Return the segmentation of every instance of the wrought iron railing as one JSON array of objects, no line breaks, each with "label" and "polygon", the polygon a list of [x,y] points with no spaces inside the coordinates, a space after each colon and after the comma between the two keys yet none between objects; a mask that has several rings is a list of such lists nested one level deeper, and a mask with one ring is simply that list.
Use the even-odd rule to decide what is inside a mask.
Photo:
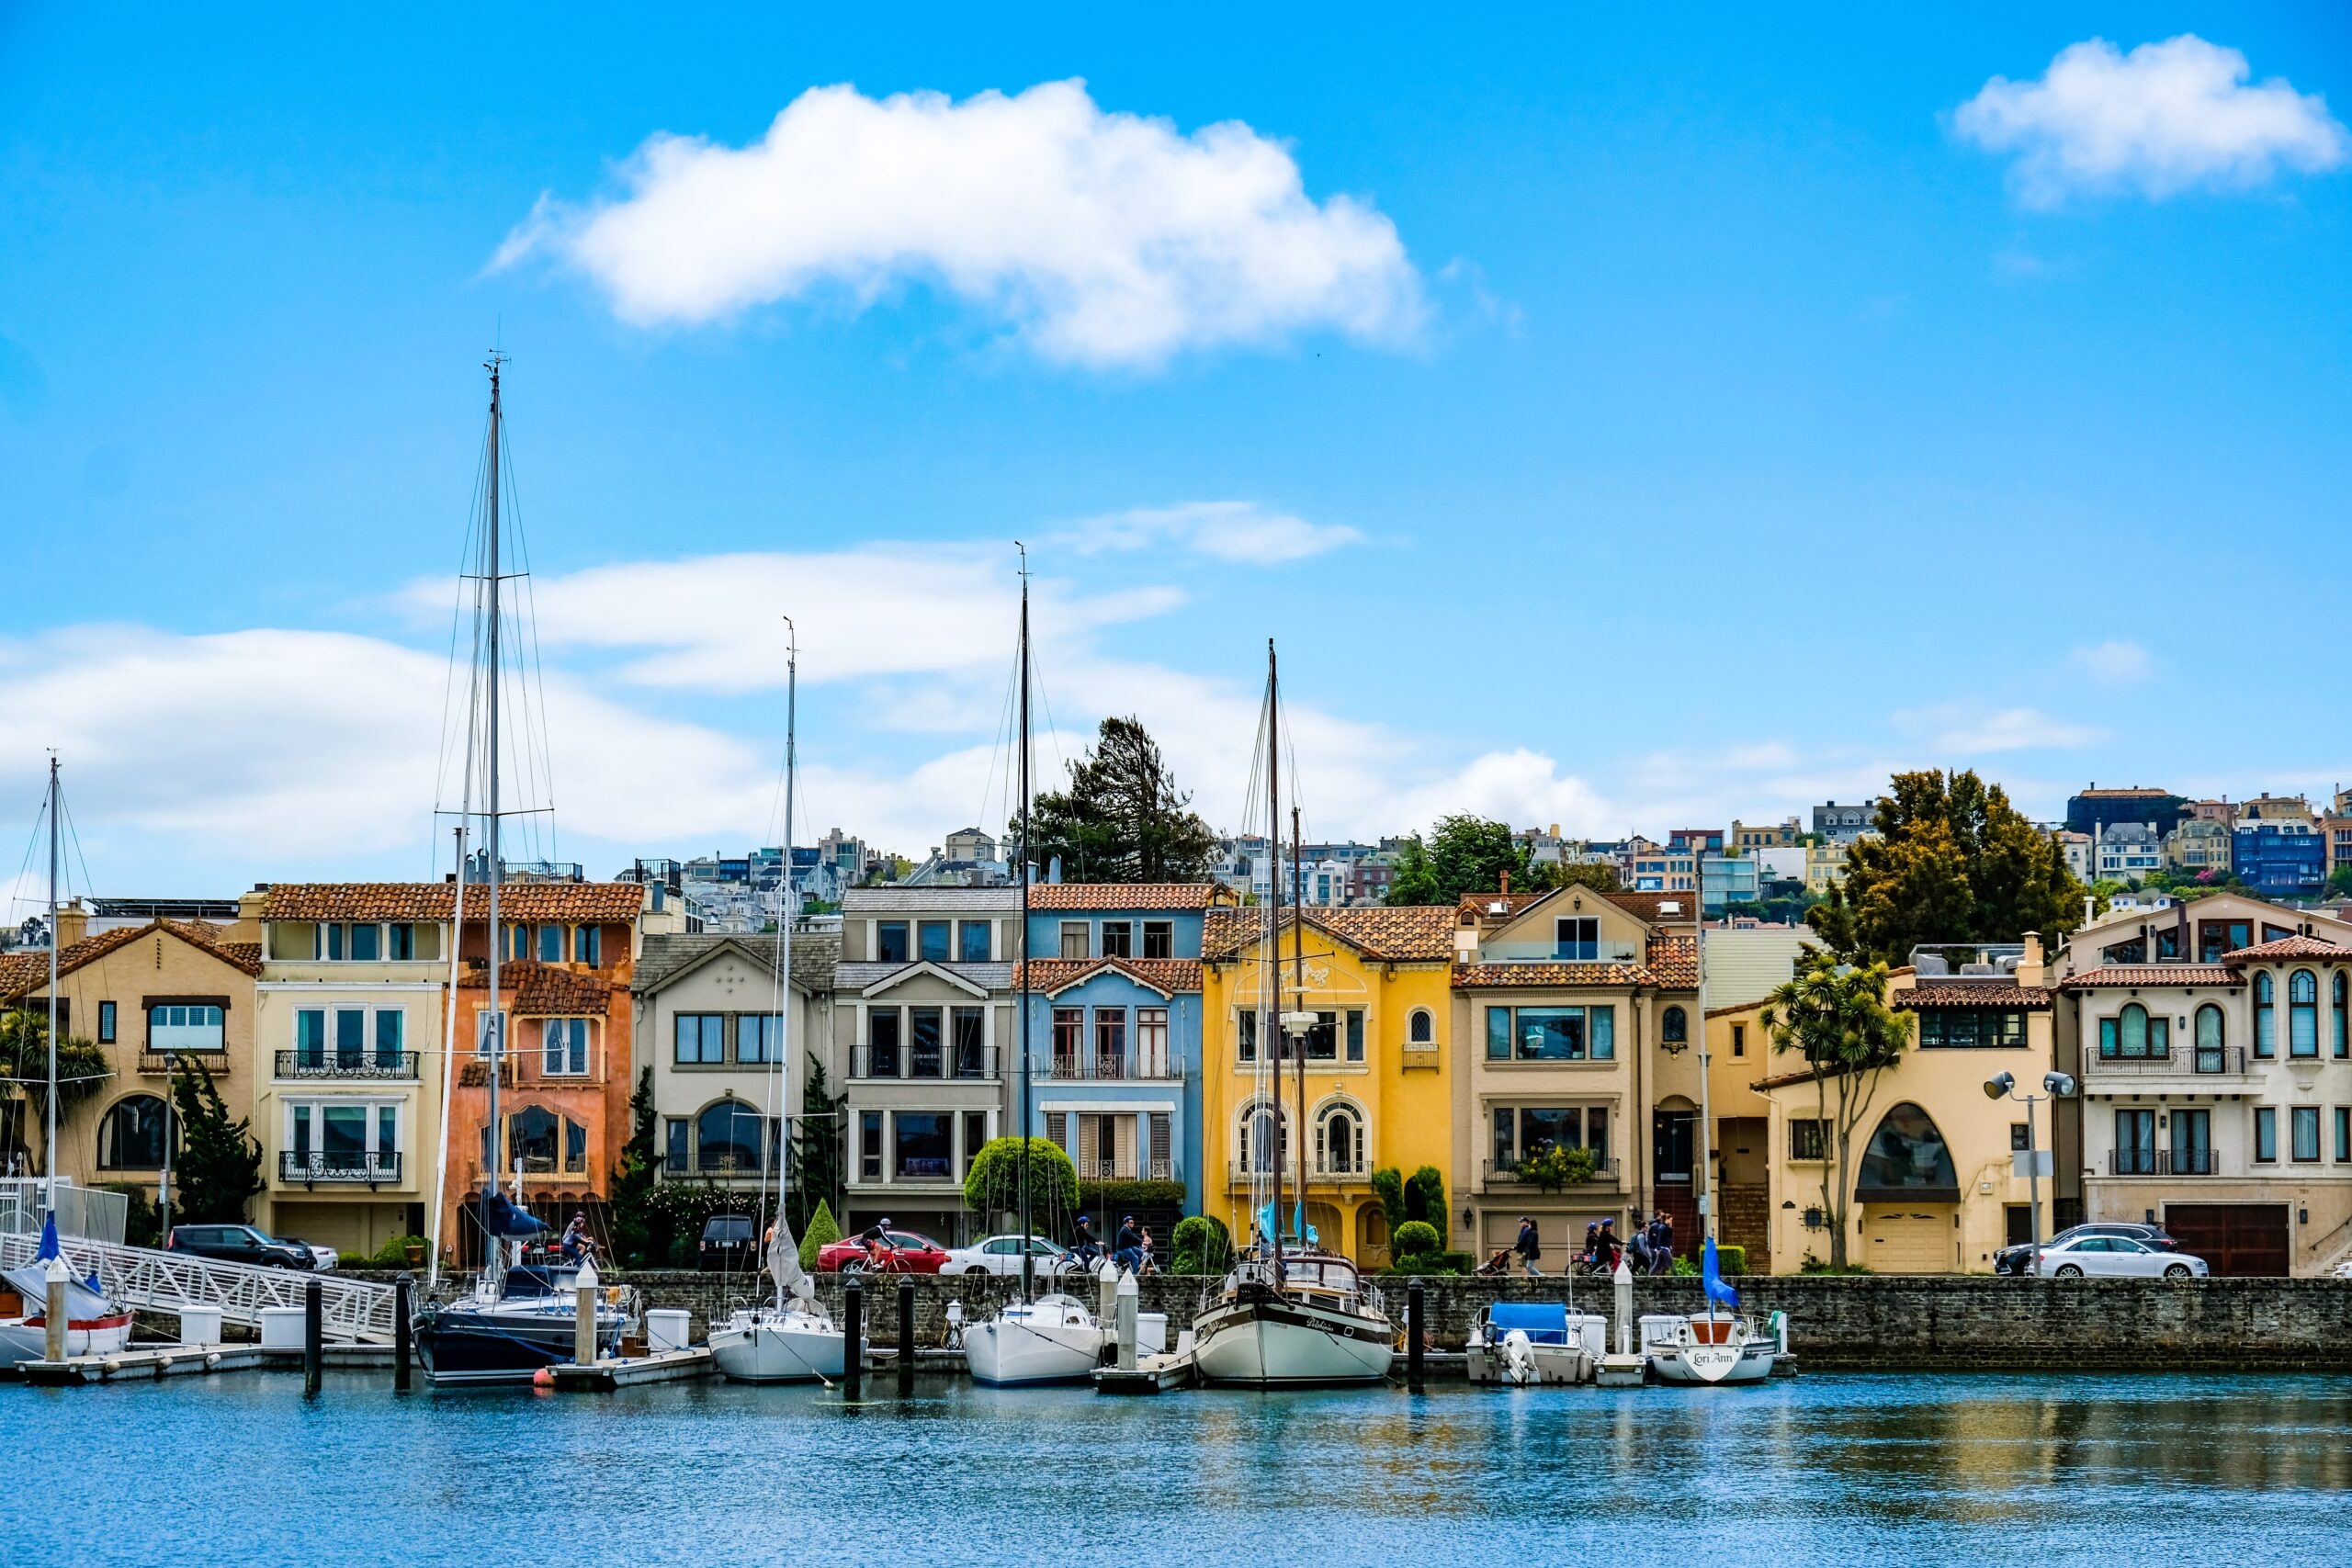
[{"label": "wrought iron railing", "polygon": [[322,1054],[298,1051],[280,1051],[276,1054],[276,1076],[281,1079],[342,1078],[345,1079],[414,1080],[418,1077],[420,1054],[415,1052],[343,1054]]},{"label": "wrought iron railing", "polygon": [[396,1185],[401,1181],[401,1159],[398,1152],[340,1151],[336,1152],[282,1150],[279,1172],[280,1181],[312,1186],[322,1184]]},{"label": "wrought iron railing", "polygon": [[1182,1081],[1185,1075],[1181,1066],[1164,1060],[1147,1060],[1133,1053],[1057,1053],[1042,1060],[1043,1077],[1055,1081],[1076,1081],[1095,1080],[1136,1082]]},{"label": "wrought iron railing", "polygon": [[2217,1173],[2216,1151],[2209,1147],[2156,1149],[2149,1146],[2110,1149],[2108,1165],[2110,1176],[2211,1176]]},{"label": "wrought iron railing", "polygon": [[2086,1058],[2090,1073],[2196,1074],[2212,1076],[2244,1076],[2250,1070],[2246,1048],[2208,1046],[2135,1055],[2101,1053]]},{"label": "wrought iron railing", "polygon": [[200,1063],[215,1078],[229,1075],[232,1070],[231,1055],[225,1050],[175,1050],[170,1051],[141,1050],[139,1059],[139,1072],[147,1075],[168,1075],[193,1063]]},{"label": "wrought iron railing", "polygon": [[[1521,1169],[1521,1162],[1517,1160],[1502,1161],[1488,1160],[1483,1163],[1484,1179],[1489,1183],[1498,1182],[1532,1184]],[[1618,1179],[1619,1162],[1613,1158],[1595,1160],[1589,1182],[1568,1185],[1613,1184]]]},{"label": "wrought iron railing", "polygon": [[853,1047],[851,1078],[866,1081],[995,1081],[999,1075],[999,1052],[992,1046],[932,1052],[903,1047],[877,1051],[868,1043]]}]

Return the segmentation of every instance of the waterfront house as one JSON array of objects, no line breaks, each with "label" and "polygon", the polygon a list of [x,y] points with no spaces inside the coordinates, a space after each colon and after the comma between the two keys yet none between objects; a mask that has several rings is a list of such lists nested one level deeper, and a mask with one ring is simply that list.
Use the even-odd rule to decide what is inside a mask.
[{"label": "waterfront house", "polygon": [[263,932],[262,969],[255,989],[254,1132],[264,1156],[264,1190],[255,1218],[266,1229],[335,1247],[347,1256],[364,1255],[401,1235],[426,1235],[438,1170],[440,1085],[454,889],[444,884],[280,884],[259,886],[243,900]]},{"label": "waterfront house", "polygon": [[[1324,1247],[1375,1267],[1387,1261],[1388,1227],[1369,1179],[1378,1168],[1395,1168],[1406,1178],[1428,1165],[1448,1179],[1449,1237],[1462,1234],[1453,1150],[1454,1032],[1450,987],[1456,910],[1451,906],[1328,908],[1287,910],[1270,953],[1258,908],[1213,908],[1204,915],[1203,995],[1204,1065],[1201,1120],[1204,1205],[1241,1243],[1254,1228],[1249,1211],[1252,1177],[1280,1156],[1287,1185],[1295,1183],[1299,1064],[1306,1067],[1306,1215]],[[1278,985],[1280,1001],[1267,1010],[1315,1013],[1295,1057],[1284,1040],[1260,1041],[1261,998]],[[1260,1101],[1253,1084],[1262,1048],[1282,1069],[1278,1107]],[[1294,957],[1294,929],[1304,960]]]},{"label": "waterfront house", "polygon": [[[2001,1071],[2012,1073],[2018,1093],[2041,1094],[2042,1078],[2057,1064],[2052,975],[2038,936],[2029,932],[2021,943],[1925,946],[1889,977],[1888,1004],[1916,1021],[1910,1046],[1877,1075],[1865,1113],[1854,1130],[1849,1168],[1835,1173],[1847,1201],[1848,1259],[1882,1273],[1989,1272],[1996,1250],[2031,1237],[2030,1181],[2015,1158],[2027,1145],[2026,1105],[1986,1097],[1984,1083]],[[1766,1040],[1753,1088],[1770,1103],[1768,1179],[1771,1267],[1793,1273],[1807,1255],[1825,1262],[1831,1257],[1822,1190],[1825,1168],[1834,1168],[1836,1088],[1824,1094],[1796,1050],[1772,1053]],[[2058,1182],[2041,1181],[2043,1235],[2066,1220]],[[2047,1100],[2033,1109],[2037,1147],[2052,1147],[2052,1110]],[[2063,1144],[2051,1164],[2059,1169],[2070,1152]]]},{"label": "waterfront house", "polygon": [[[1661,1037],[1681,1049],[1691,1040],[1695,974],[1690,942],[1665,923],[1690,909],[1690,898],[1605,894],[1573,885],[1546,894],[1465,894],[1455,914],[1453,1036],[1464,1043],[1457,1070],[1452,1181],[1470,1226],[1459,1247],[1484,1255],[1515,1241],[1521,1215],[1534,1219],[1549,1269],[1564,1269],[1592,1221],[1613,1219],[1623,1235],[1635,1210],[1645,1212],[1658,1183],[1649,1131]],[[1549,1189],[1530,1179],[1521,1167],[1549,1151],[1582,1150],[1590,1162],[1589,1179]],[[1685,1130],[1679,1145],[1688,1156],[1691,1105],[1675,1100],[1656,1108]],[[1690,1176],[1687,1156],[1673,1174],[1687,1198]]]},{"label": "waterfront house", "polygon": [[781,941],[777,934],[656,934],[644,939],[632,982],[639,1077],[650,1076],[659,1180],[710,1183],[748,1196],[775,1180],[774,1160],[782,1146],[784,1119],[800,1115],[812,1055],[831,1078],[832,986],[841,944],[838,931],[803,928],[793,933],[789,992],[777,985]]},{"label": "waterfront house", "polygon": [[831,1009],[834,1076],[847,1100],[848,1151],[841,1223],[846,1235],[883,1218],[951,1246],[967,1239],[977,1222],[965,1212],[962,1184],[973,1156],[1008,1126],[1007,1092],[1015,1021],[1011,987],[1023,925],[1019,886],[853,887],[843,895],[841,951]]},{"label": "waterfront house", "polygon": [[[1148,1180],[1182,1182],[1182,1212],[1198,1213],[1204,1199],[1200,1157],[1203,930],[1206,910],[1234,907],[1237,895],[1218,883],[1124,885],[1047,883],[1031,888],[1026,966],[1016,984],[1026,992],[1033,1075],[1032,1133],[1050,1138],[1070,1155],[1080,1175],[1082,1203],[1089,1182]],[[1140,1216],[1165,1244],[1181,1205],[1170,1203]]]},{"label": "waterfront house", "polygon": [[[256,931],[247,922],[226,924],[159,919],[88,934],[89,913],[78,900],[58,909],[58,1020],[61,1038],[90,1040],[106,1057],[106,1077],[74,1101],[60,1122],[57,1173],[79,1184],[131,1185],[154,1198],[164,1162],[173,1065],[200,1061],[209,1072],[232,1121],[252,1115],[254,1092],[254,982],[261,969]],[[0,955],[0,1009],[26,1010],[46,1024],[49,996],[49,952],[27,947]],[[29,1096],[0,1101],[0,1161],[20,1156],[28,1172],[42,1170],[45,1122]]]},{"label": "waterfront house", "polygon": [[2352,925],[2326,916],[2226,892],[2154,912],[2116,911],[2075,934],[2061,958],[2064,1054],[2080,1080],[2081,1170],[2088,1218],[2158,1222],[2222,1275],[2324,1274],[2352,1250]]}]

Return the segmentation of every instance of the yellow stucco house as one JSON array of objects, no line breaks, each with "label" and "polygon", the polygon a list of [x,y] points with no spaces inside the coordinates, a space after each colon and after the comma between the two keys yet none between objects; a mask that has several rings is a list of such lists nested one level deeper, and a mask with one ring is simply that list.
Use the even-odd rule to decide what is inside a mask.
[{"label": "yellow stucco house", "polygon": [[1204,927],[1203,997],[1203,1156],[1204,1211],[1226,1224],[1238,1243],[1250,1235],[1250,1177],[1279,1152],[1287,1184],[1298,1169],[1291,1141],[1298,1117],[1300,1060],[1283,1055],[1279,1111],[1258,1099],[1260,1049],[1282,1052],[1282,1043],[1259,1040],[1260,998],[1277,983],[1279,1002],[1266,1010],[1314,1011],[1318,1021],[1304,1040],[1308,1220],[1322,1245],[1374,1267],[1387,1261],[1388,1225],[1369,1181],[1374,1170],[1391,1166],[1408,1177],[1426,1164],[1448,1176],[1449,1238],[1458,1244],[1460,1197],[1452,1190],[1454,1050],[1451,988],[1456,910],[1452,906],[1308,909],[1296,934],[1304,962],[1295,962],[1292,911],[1276,934],[1271,972],[1261,908],[1211,909]]}]

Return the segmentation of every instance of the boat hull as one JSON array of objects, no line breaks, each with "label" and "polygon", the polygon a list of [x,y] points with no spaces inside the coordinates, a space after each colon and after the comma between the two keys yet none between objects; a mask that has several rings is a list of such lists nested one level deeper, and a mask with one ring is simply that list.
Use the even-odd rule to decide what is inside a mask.
[{"label": "boat hull", "polygon": [[1384,1315],[1257,1291],[1246,1291],[1209,1310],[1194,1325],[1194,1362],[1201,1380],[1214,1385],[1269,1387],[1363,1384],[1381,1382],[1387,1377],[1394,1359],[1394,1327]]},{"label": "boat hull", "polygon": [[[570,1311],[455,1307],[419,1318],[414,1325],[414,1344],[429,1380],[437,1384],[529,1384],[543,1369],[572,1363],[576,1322]],[[601,1359],[617,1356],[626,1321],[618,1313],[598,1311],[596,1332],[598,1354]]]},{"label": "boat hull", "polygon": [[[66,1345],[67,1357],[113,1354],[129,1348],[132,1324],[131,1314],[122,1313],[94,1319],[69,1320]],[[47,1355],[47,1329],[44,1318],[38,1316],[0,1320],[0,1368],[12,1368],[24,1362],[43,1360]]]},{"label": "boat hull", "polygon": [[725,1325],[711,1329],[707,1341],[718,1371],[731,1382],[764,1383],[838,1380],[845,1373],[846,1338],[844,1332],[829,1321],[806,1314],[789,1313],[782,1315],[739,1314]]},{"label": "boat hull", "polygon": [[1777,1359],[1777,1348],[1771,1339],[1757,1338],[1736,1345],[1693,1345],[1654,1348],[1650,1359],[1651,1372],[1662,1382],[1685,1386],[1753,1384],[1770,1378]]},{"label": "boat hull", "polygon": [[1081,1313],[1051,1313],[1016,1307],[966,1330],[964,1342],[970,1376],[977,1382],[994,1386],[1034,1386],[1086,1382],[1101,1363],[1108,1338],[1096,1322]]}]

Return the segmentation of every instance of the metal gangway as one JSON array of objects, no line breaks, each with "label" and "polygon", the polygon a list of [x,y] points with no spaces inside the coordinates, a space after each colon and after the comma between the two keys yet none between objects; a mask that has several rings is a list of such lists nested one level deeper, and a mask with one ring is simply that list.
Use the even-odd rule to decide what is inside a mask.
[{"label": "metal gangway", "polygon": [[[395,1292],[390,1286],[337,1277],[213,1260],[174,1251],[132,1247],[114,1241],[66,1234],[74,1197],[119,1199],[119,1195],[67,1188],[62,1178],[58,1192],[62,1252],[76,1275],[96,1274],[110,1298],[128,1307],[175,1314],[187,1308],[216,1308],[225,1320],[258,1329],[265,1308],[303,1308],[306,1285],[313,1280],[321,1286],[322,1333],[329,1341],[390,1343],[395,1336]],[[16,1195],[0,1189],[0,1268],[13,1269],[30,1262],[39,1249],[39,1219],[25,1228],[27,1204],[11,1201]]]}]

